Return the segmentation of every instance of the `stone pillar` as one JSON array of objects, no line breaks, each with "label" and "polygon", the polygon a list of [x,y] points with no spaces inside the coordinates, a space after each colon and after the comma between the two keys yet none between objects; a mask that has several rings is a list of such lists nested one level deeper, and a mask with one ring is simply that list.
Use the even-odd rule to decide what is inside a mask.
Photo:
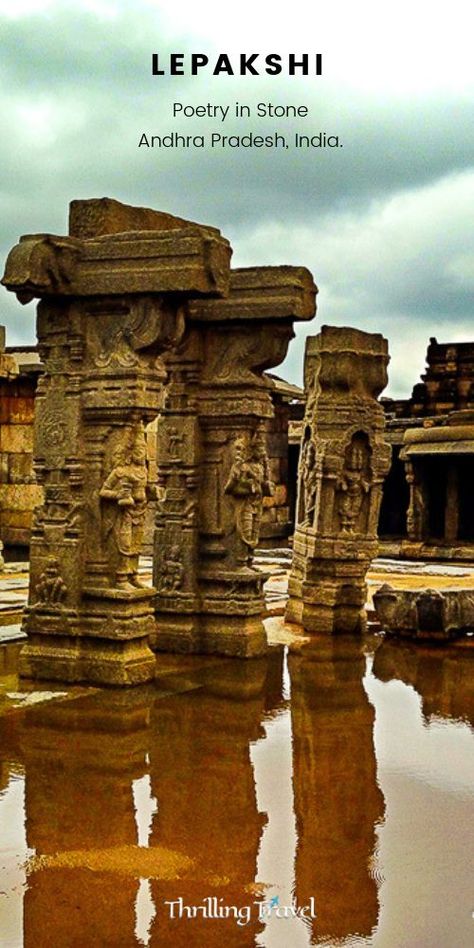
[{"label": "stone pillar", "polygon": [[452,543],[458,538],[459,524],[459,471],[457,458],[451,458],[449,462],[447,477],[446,499],[445,512],[445,542]]},{"label": "stone pillar", "polygon": [[406,480],[409,486],[410,493],[408,510],[407,511],[407,536],[410,541],[423,542],[427,536],[428,531],[429,503],[419,462],[414,461],[406,456],[402,450],[401,455],[401,459],[405,458],[405,464]]},{"label": "stone pillar", "polygon": [[226,299],[193,301],[188,307],[186,336],[180,346],[166,358],[170,381],[158,429],[158,473],[162,494],[158,509],[155,545],[155,584],[158,588],[156,632],[151,641],[155,649],[182,652],[205,652],[249,657],[263,653],[267,645],[262,620],[264,575],[253,567],[253,555],[258,539],[264,497],[273,492],[266,449],[265,422],[273,413],[270,388],[262,372],[282,362],[293,334],[293,321],[310,319],[314,315],[316,287],[308,270],[294,267],[259,267],[231,271],[230,293]]},{"label": "stone pillar", "polygon": [[158,415],[166,372],[160,355],[177,344],[184,332],[184,304],[189,297],[224,294],[228,290],[230,247],[215,229],[196,226],[146,209],[130,208],[107,199],[72,203],[70,237],[35,235],[22,238],[9,255],[3,282],[23,303],[39,296],[37,332],[45,372],[38,390],[35,424],[35,467],[38,480],[44,487],[44,504],[36,510],[31,537],[29,601],[23,623],[29,639],[20,656],[20,674],[30,677],[127,685],[153,678],[155,661],[147,640],[154,627],[153,608],[154,589],[142,587],[137,574],[148,492],[144,426]]},{"label": "stone pillar", "polygon": [[383,481],[390,464],[391,448],[384,440],[384,412],[376,399],[387,383],[388,346],[386,340],[378,334],[368,334],[355,329],[326,327],[318,335],[307,340],[305,382],[307,401],[301,446],[296,530],[286,619],[301,624],[307,632],[335,633],[361,631],[365,625],[366,573],[371,560],[377,553],[377,528]]}]

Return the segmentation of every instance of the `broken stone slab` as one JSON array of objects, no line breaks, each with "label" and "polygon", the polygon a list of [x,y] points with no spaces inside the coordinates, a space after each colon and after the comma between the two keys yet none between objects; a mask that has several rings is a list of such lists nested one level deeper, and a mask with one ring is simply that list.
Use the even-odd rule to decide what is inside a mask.
[{"label": "broken stone slab", "polygon": [[426,640],[449,640],[474,632],[474,589],[446,589],[442,591],[433,589],[416,590],[396,589],[385,583],[373,596],[374,606],[379,623],[387,634],[413,639]]}]

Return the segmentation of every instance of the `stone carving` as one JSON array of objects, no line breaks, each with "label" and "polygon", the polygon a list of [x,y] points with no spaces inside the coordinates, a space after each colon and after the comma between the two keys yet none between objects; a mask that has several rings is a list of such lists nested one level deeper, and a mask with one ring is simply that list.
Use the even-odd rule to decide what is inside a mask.
[{"label": "stone carving", "polygon": [[[187,331],[179,346],[164,357],[169,380],[157,430],[159,484],[166,493],[157,510],[154,563],[157,625],[152,648],[182,652],[211,652],[249,657],[265,652],[266,640],[263,622],[263,574],[251,565],[258,537],[264,497],[272,491],[266,448],[266,423],[273,413],[270,387],[262,373],[284,359],[296,320],[314,316],[316,287],[307,269],[295,267],[257,267],[231,271],[229,295],[219,299],[196,299],[189,302]],[[169,562],[176,560],[176,536],[181,538],[184,573],[181,586],[169,575]]]},{"label": "stone carving", "polygon": [[378,620],[382,628],[387,634],[417,640],[449,640],[474,631],[474,589],[445,589],[441,590],[429,589],[396,589],[385,583],[374,595],[373,600]]},{"label": "stone carving", "polygon": [[338,481],[337,508],[340,520],[342,534],[351,534],[356,533],[365,495],[369,492],[371,486],[369,460],[370,452],[367,436],[362,433],[352,437],[345,453],[345,460],[342,475]]},{"label": "stone carving", "polygon": [[142,423],[130,433],[124,432],[128,436],[116,452],[112,469],[106,478],[100,490],[100,496],[104,502],[103,533],[108,552],[112,575],[112,581],[119,589],[142,588],[137,574],[138,566],[138,559],[142,545],[147,501],[148,474],[146,456],[146,444]]},{"label": "stone carving", "polygon": [[236,500],[236,528],[243,545],[243,551],[238,557],[239,562],[251,566],[253,553],[258,541],[264,496],[272,496],[274,489],[269,473],[264,431],[259,427],[248,444],[245,438],[237,438],[234,445],[234,459],[228,480],[224,489],[226,494],[231,494]]},{"label": "stone carving", "polygon": [[[263,426],[274,410],[263,372],[284,359],[296,320],[308,320],[314,315],[316,288],[308,270],[296,267],[247,268],[230,272],[231,247],[216,229],[104,199],[72,205],[71,236],[35,235],[23,238],[8,256],[3,284],[23,301],[39,296],[37,331],[46,369],[37,397],[35,468],[45,491],[45,508],[39,513],[31,547],[31,591],[43,570],[45,545],[59,563],[68,591],[64,614],[56,625],[46,615],[27,612],[28,642],[20,657],[23,675],[130,685],[154,677],[154,660],[148,645],[164,650],[213,652],[247,657],[262,653],[267,646],[263,624],[262,574],[251,565],[259,528],[263,495],[269,488]],[[129,436],[158,418],[158,480],[161,496],[157,506],[153,589],[140,588],[136,569],[147,501],[146,459],[137,434],[131,447]],[[246,439],[240,474],[233,470],[236,440]],[[68,524],[66,510],[78,513],[75,529]],[[49,420],[49,435],[46,440],[42,420]],[[166,401],[162,390],[169,374]]]},{"label": "stone carving", "polygon": [[171,545],[169,558],[162,564],[161,583],[158,589],[162,592],[175,592],[182,588],[184,575],[184,567],[181,561],[181,549],[179,544]]},{"label": "stone carving", "polygon": [[300,502],[299,521],[310,524],[313,522],[316,504],[318,476],[316,464],[316,453],[314,444],[312,440],[311,429],[307,427],[302,446],[299,475],[302,485]]},{"label": "stone carving", "polygon": [[53,610],[60,610],[62,604],[66,598],[68,590],[66,584],[60,574],[59,563],[55,556],[50,556],[47,561],[46,568],[41,574],[35,590],[38,601],[34,608],[38,609],[46,607]]},{"label": "stone carving", "polygon": [[361,631],[365,626],[366,571],[377,550],[377,527],[383,481],[390,463],[390,447],[384,440],[384,413],[376,398],[387,383],[388,344],[383,337],[350,329],[323,328],[319,336],[308,339],[305,360],[305,382],[307,398],[298,488],[298,508],[299,520],[295,534],[286,618],[302,625],[309,632],[333,633]]},{"label": "stone carving", "polygon": [[[187,303],[194,297],[219,296],[228,292],[230,273],[230,246],[217,230],[106,200],[74,203],[73,236],[32,235],[22,239],[9,255],[2,283],[23,302],[38,296],[38,342],[46,370],[37,392],[35,419],[35,471],[44,490],[44,504],[36,513],[30,552],[30,601],[23,624],[29,638],[20,655],[20,673],[29,677],[133,686],[155,677],[155,659],[148,645],[154,629],[154,588],[140,588],[137,571],[148,493],[143,427],[159,415],[166,376],[161,356],[179,345],[185,329]],[[45,570],[45,548],[50,559]]]}]

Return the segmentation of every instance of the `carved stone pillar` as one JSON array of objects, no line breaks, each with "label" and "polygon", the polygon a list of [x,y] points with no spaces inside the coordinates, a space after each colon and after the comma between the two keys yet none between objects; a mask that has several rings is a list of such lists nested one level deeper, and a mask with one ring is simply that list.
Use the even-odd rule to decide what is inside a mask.
[{"label": "carved stone pillar", "polygon": [[297,522],[286,619],[303,625],[306,631],[331,633],[360,631],[365,624],[366,571],[377,550],[377,528],[383,481],[390,464],[391,448],[384,440],[384,413],[376,398],[387,384],[388,346],[383,336],[346,328],[323,327],[320,335],[307,339],[305,381],[307,400],[300,459]]},{"label": "carved stone pillar", "polygon": [[[408,458],[405,461],[406,480],[409,486],[410,493],[409,498],[409,504],[407,512],[407,536],[410,541],[423,542],[427,535],[428,531],[428,515],[429,517],[428,497],[419,463]],[[403,460],[404,454],[402,449],[401,457]]]},{"label": "carved stone pillar", "polygon": [[253,555],[258,538],[264,496],[272,492],[266,448],[264,425],[274,410],[263,371],[280,363],[285,357],[296,319],[310,319],[314,315],[316,287],[309,272],[302,267],[267,267],[231,271],[230,295],[222,300],[199,300],[189,304],[187,318],[188,331],[182,344],[167,359],[170,380],[158,429],[158,464],[163,493],[158,513],[155,546],[155,583],[158,587],[156,632],[151,641],[154,649],[186,652],[210,652],[247,657],[260,654],[267,648],[262,620],[264,575],[252,567]]},{"label": "carved stone pillar", "polygon": [[228,292],[230,247],[215,229],[202,228],[146,209],[132,208],[105,200],[73,203],[71,218],[72,237],[24,236],[9,255],[3,284],[24,302],[39,296],[37,327],[40,351],[46,369],[38,393],[35,423],[35,465],[38,479],[44,486],[44,505],[37,509],[31,537],[29,601],[23,623],[29,639],[19,658],[21,674],[31,677],[128,685],[154,677],[154,658],[147,641],[153,629],[153,588],[142,588],[137,572],[148,492],[144,426],[158,415],[166,372],[159,355],[179,342],[184,332],[184,303],[191,297]]}]

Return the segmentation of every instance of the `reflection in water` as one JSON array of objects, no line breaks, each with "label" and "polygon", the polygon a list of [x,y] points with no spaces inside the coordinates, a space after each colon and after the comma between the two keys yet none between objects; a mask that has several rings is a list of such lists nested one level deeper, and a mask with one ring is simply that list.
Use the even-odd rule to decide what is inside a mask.
[{"label": "reflection in water", "polygon": [[466,722],[472,720],[472,652],[470,648],[417,646],[393,641],[383,643],[375,655],[374,671],[378,678],[370,676],[365,685],[376,707],[375,737],[379,778],[386,802],[386,819],[379,833],[380,861],[383,868],[383,879],[379,894],[381,905],[378,929],[381,945],[445,946],[463,948],[472,941],[472,852],[474,848],[474,827],[472,819],[472,804],[474,781],[474,745],[471,727]]},{"label": "reflection in water", "polygon": [[[128,692],[72,690],[69,697],[0,713],[0,798],[1,858],[8,894],[0,911],[1,932],[9,948],[66,948],[73,945],[150,946],[305,948],[310,945],[396,947],[467,944],[470,936],[469,863],[472,834],[467,820],[472,797],[467,766],[474,758],[471,730],[473,707],[469,678],[473,655],[468,648],[431,649],[392,642],[382,643],[375,656],[374,675],[363,677],[365,665],[359,642],[340,637],[316,640],[310,649],[290,657],[284,674],[282,649],[273,649],[267,658],[246,661],[161,657],[163,673],[155,684]],[[278,896],[280,906],[307,905],[314,899],[318,918],[259,921],[254,901]],[[18,690],[10,660],[0,649],[0,690]],[[235,917],[214,917],[227,906],[251,913],[247,924],[238,926]],[[212,918],[186,916],[185,906],[207,906]],[[26,892],[21,864],[30,853],[37,853],[30,866]],[[183,905],[182,917],[170,918],[169,902]]]},{"label": "reflection in water", "polygon": [[457,719],[474,725],[474,649],[470,643],[453,645],[449,647],[422,645],[395,641],[391,639],[384,641],[375,654],[373,669],[375,676],[382,681],[398,679],[411,686],[421,695],[423,712],[426,720],[437,716],[449,719]]},{"label": "reflection in water", "polygon": [[373,738],[374,712],[362,684],[365,664],[359,640],[340,637],[317,639],[301,656],[289,656],[292,696],[291,705],[294,757],[294,797],[298,837],[296,857],[296,898],[299,905],[307,905],[314,896],[318,918],[312,923],[313,936],[333,942],[351,935],[368,936],[377,923],[378,909],[376,882],[370,870],[375,844],[375,825],[383,815],[383,798],[376,781],[376,766]]},{"label": "reflection in water", "polygon": [[[152,881],[153,898],[157,907],[182,899],[185,905],[203,905],[206,899],[217,899],[213,906],[231,905],[242,911],[253,902],[259,843],[266,817],[257,810],[256,790],[250,756],[250,744],[263,736],[262,720],[273,704],[281,702],[281,652],[269,658],[250,662],[228,662],[210,671],[201,689],[189,693],[186,699],[177,695],[155,705],[152,716],[153,739],[150,745],[150,768],[153,790],[159,801],[159,821],[155,824],[152,842],[186,854],[193,862],[193,873],[174,882]],[[216,944],[241,946],[254,945],[256,933],[261,927],[255,917],[245,926],[237,926],[234,918],[211,921],[205,918],[170,918],[167,909],[158,911],[151,930],[157,944],[172,944],[173,937],[180,939],[179,944]]]},{"label": "reflection in water", "polygon": [[136,846],[137,836],[132,784],[144,774],[151,698],[149,692],[134,692],[128,695],[109,693],[68,702],[45,705],[26,716],[21,729],[21,742],[26,772],[26,827],[28,844],[41,856],[66,853],[65,864],[40,865],[30,875],[24,910],[25,946],[82,945],[85,931],[91,944],[135,945],[135,900],[137,885],[134,877],[124,873],[118,883],[114,873],[107,871],[108,853],[116,848]]}]

